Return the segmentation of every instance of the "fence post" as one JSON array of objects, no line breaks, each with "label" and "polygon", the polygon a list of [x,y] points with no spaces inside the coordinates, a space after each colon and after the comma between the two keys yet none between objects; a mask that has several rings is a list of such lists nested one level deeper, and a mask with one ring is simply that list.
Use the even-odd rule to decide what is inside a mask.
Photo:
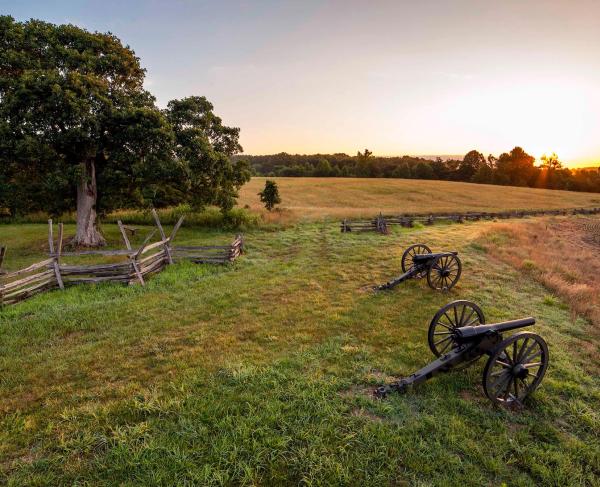
[{"label": "fence post", "polygon": [[142,255],[143,251],[150,240],[156,232],[154,229],[146,238],[136,253],[130,255],[131,264],[138,279],[142,286],[145,286],[145,282],[142,274],[138,265],[138,258]]},{"label": "fence post", "polygon": [[59,241],[58,258],[55,252],[54,244],[53,229],[53,220],[49,218],[48,223],[48,234],[49,254],[53,261],[51,265],[54,270],[55,275],[57,283],[60,289],[64,289],[64,285],[60,274],[59,263],[59,256],[62,249],[63,229],[62,224],[59,224]]},{"label": "fence post", "polygon": [[117,223],[126,246],[127,250],[132,250],[132,248],[129,240],[126,234],[126,232],[121,220],[118,220]]},{"label": "fence post", "polygon": [[[0,247],[0,276],[5,273],[1,268],[6,252],[6,248],[7,247],[4,246]],[[3,308],[4,304],[3,295],[4,294],[3,289],[4,289],[2,284],[0,282],[0,309]]]},{"label": "fence post", "polygon": [[156,225],[158,228],[161,236],[161,240],[165,242],[164,247],[167,257],[169,264],[173,264],[173,261],[170,248],[163,228],[158,215],[155,208],[152,209],[152,214],[154,218]]},{"label": "fence post", "polygon": [[64,285],[60,271],[60,258],[62,250],[63,238],[63,224],[59,222],[59,233],[57,245],[56,252],[53,257],[54,259],[53,265],[55,273],[56,279],[60,289],[64,289]]},{"label": "fence post", "polygon": [[6,253],[6,246],[1,246],[0,249],[0,275],[1,275],[6,272],[2,270],[2,267],[3,263]]},{"label": "fence post", "polygon": [[52,219],[48,219],[48,236],[49,252],[50,256],[53,256],[54,252],[53,231],[53,223]]}]

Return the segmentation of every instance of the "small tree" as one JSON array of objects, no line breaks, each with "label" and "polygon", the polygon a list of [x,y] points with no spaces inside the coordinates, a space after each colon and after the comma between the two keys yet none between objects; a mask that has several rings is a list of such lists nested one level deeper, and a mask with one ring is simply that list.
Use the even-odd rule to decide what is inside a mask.
[{"label": "small tree", "polygon": [[281,203],[281,200],[276,182],[267,179],[264,190],[258,193],[260,197],[261,202],[265,203],[265,208],[270,212],[277,204]]}]

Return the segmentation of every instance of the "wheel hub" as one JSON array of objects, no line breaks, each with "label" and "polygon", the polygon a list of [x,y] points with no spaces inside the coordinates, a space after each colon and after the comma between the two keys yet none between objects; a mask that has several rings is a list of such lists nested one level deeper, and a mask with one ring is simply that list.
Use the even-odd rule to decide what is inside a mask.
[{"label": "wheel hub", "polygon": [[440,269],[439,273],[442,277],[446,277],[450,275],[450,272],[448,268],[442,268],[444,269]]},{"label": "wheel hub", "polygon": [[528,369],[521,364],[518,364],[513,367],[512,371],[512,375],[520,379],[525,379],[528,375],[529,373]]}]

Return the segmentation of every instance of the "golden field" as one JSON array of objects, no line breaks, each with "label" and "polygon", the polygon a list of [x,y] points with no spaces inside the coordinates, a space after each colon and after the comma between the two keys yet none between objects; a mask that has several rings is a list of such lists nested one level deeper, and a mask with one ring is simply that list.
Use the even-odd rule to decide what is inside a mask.
[{"label": "golden field", "polygon": [[294,219],[302,219],[369,217],[381,212],[385,214],[395,214],[409,212],[496,211],[514,209],[562,208],[600,206],[600,194],[490,185],[432,180],[340,178],[315,178],[255,177],[241,189],[238,204],[242,207],[246,205],[255,210],[261,210],[262,206],[257,193],[263,189],[266,179],[276,180],[282,201],[280,207],[283,213]]}]

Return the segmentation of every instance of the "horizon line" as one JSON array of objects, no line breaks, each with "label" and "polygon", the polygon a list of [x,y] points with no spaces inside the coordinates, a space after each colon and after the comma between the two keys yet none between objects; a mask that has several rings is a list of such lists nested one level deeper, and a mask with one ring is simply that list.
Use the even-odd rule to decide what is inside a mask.
[{"label": "horizon line", "polygon": [[[391,158],[398,157],[410,157],[421,158],[429,160],[434,160],[430,158],[438,157],[445,158],[447,160],[462,160],[465,154],[395,154],[383,153],[385,154],[373,154],[373,157]],[[279,152],[265,153],[259,154],[242,152],[235,155],[240,156],[260,157],[269,156],[274,156],[280,154],[286,154],[294,156],[329,155],[344,154],[350,157],[357,157],[346,152],[314,152],[310,153],[306,152],[303,153],[297,152],[277,151]],[[561,161],[563,167],[575,169],[594,168],[600,168],[600,160],[592,162],[575,162]],[[534,156],[536,162],[541,161],[541,156]],[[501,153],[509,152],[507,150]],[[493,155],[491,152],[489,155]]]}]

